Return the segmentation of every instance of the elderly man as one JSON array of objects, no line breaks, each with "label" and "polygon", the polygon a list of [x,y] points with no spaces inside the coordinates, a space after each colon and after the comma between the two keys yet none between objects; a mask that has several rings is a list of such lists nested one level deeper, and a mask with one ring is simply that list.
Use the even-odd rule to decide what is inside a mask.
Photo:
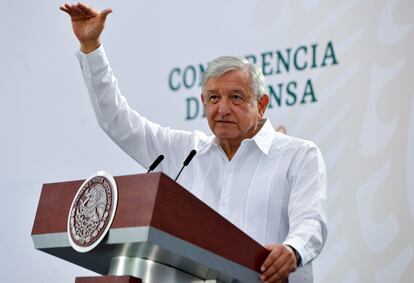
[{"label": "elderly man", "polygon": [[326,177],[324,163],[318,148],[312,143],[275,132],[269,121],[263,118],[269,99],[265,92],[264,76],[259,68],[243,59],[234,57],[220,57],[209,64],[203,76],[201,97],[209,125],[214,135],[208,136],[198,131],[188,132],[164,128],[147,120],[131,109],[121,94],[99,39],[107,16],[112,11],[108,9],[100,12],[80,3],[75,5],[66,4],[60,8],[70,15],[74,32],[80,43],[79,60],[99,125],[122,149],[144,167],[148,168],[153,160],[162,152],[167,157],[160,167],[169,176],[175,175],[181,162],[192,148],[199,152],[180,179],[181,185],[198,197],[269,250],[269,255],[263,263],[260,279],[264,282],[282,282],[287,278],[292,282],[313,282],[311,261],[320,253],[327,235],[325,210],[326,202]]}]

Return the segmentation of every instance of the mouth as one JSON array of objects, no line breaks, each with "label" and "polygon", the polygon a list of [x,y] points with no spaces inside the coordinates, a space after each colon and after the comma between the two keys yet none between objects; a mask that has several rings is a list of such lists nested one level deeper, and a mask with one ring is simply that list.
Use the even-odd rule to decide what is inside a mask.
[{"label": "mouth", "polygon": [[227,124],[235,124],[237,123],[233,121],[221,120],[217,120],[214,122],[218,123]]}]

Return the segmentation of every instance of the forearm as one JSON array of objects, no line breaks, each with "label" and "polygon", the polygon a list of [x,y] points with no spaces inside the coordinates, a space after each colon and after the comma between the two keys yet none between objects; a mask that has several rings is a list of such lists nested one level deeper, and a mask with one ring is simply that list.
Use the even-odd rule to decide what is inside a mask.
[{"label": "forearm", "polygon": [[291,173],[292,190],[289,202],[288,214],[289,216],[289,232],[284,244],[290,245],[296,249],[302,258],[302,266],[311,261],[320,254],[327,237],[326,207],[327,209],[326,180],[326,172],[324,162],[321,154],[318,148],[311,143],[304,146],[298,154],[298,161],[293,165]]},{"label": "forearm", "polygon": [[160,167],[165,173],[171,176],[171,172],[177,172],[178,163],[175,158],[182,160],[194,146],[194,138],[191,132],[176,131],[165,128],[149,121],[130,108],[125,97],[121,95],[118,85],[118,81],[113,74],[102,46],[96,50],[87,55],[80,53],[77,54],[81,65],[85,82],[87,86],[93,108],[99,125],[107,134],[116,143],[129,155],[146,169],[155,160],[158,155],[163,154],[168,155],[168,159],[163,162]]},{"label": "forearm", "polygon": [[156,151],[158,150],[153,143],[147,143],[147,139],[151,138],[152,131],[147,129],[146,125],[147,121],[130,108],[124,96],[122,96],[118,87],[118,82],[113,73],[110,67],[102,45],[101,47],[86,55],[79,52],[77,56],[80,62],[85,82],[89,92],[90,98],[98,123],[103,130],[128,154],[144,167],[147,168],[157,155]]},{"label": "forearm", "polygon": [[311,261],[319,255],[322,249],[326,239],[327,234],[327,230],[325,224],[316,220],[310,220],[306,221],[303,221],[300,226],[299,226],[292,231],[291,232],[283,243],[292,247],[299,253],[301,259],[300,266],[305,265]]}]

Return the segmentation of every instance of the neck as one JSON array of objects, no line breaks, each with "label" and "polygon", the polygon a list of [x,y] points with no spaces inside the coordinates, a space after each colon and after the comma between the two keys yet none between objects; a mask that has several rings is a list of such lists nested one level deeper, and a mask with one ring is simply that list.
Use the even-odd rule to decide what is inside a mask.
[{"label": "neck", "polygon": [[259,120],[259,122],[256,128],[251,135],[246,136],[246,137],[241,140],[237,139],[238,140],[224,140],[220,141],[220,145],[224,151],[228,159],[228,160],[232,160],[232,159],[236,153],[241,144],[241,142],[245,139],[254,137],[260,130],[265,122],[265,119],[261,119],[263,120]]},{"label": "neck", "polygon": [[222,141],[224,142],[220,142],[220,145],[224,151],[228,159],[231,160],[234,156],[240,146],[241,142],[242,141],[235,142],[237,143],[232,143],[228,141]]}]

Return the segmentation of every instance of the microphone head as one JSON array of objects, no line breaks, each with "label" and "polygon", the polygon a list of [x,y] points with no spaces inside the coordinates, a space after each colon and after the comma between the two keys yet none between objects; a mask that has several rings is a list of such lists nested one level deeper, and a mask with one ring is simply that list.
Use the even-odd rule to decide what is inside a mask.
[{"label": "microphone head", "polygon": [[149,168],[149,171],[153,171],[161,162],[164,158],[164,155],[159,155],[155,161],[153,162]]},{"label": "microphone head", "polygon": [[185,166],[187,166],[195,155],[196,155],[197,151],[193,149],[189,154],[185,160],[183,164]]}]

